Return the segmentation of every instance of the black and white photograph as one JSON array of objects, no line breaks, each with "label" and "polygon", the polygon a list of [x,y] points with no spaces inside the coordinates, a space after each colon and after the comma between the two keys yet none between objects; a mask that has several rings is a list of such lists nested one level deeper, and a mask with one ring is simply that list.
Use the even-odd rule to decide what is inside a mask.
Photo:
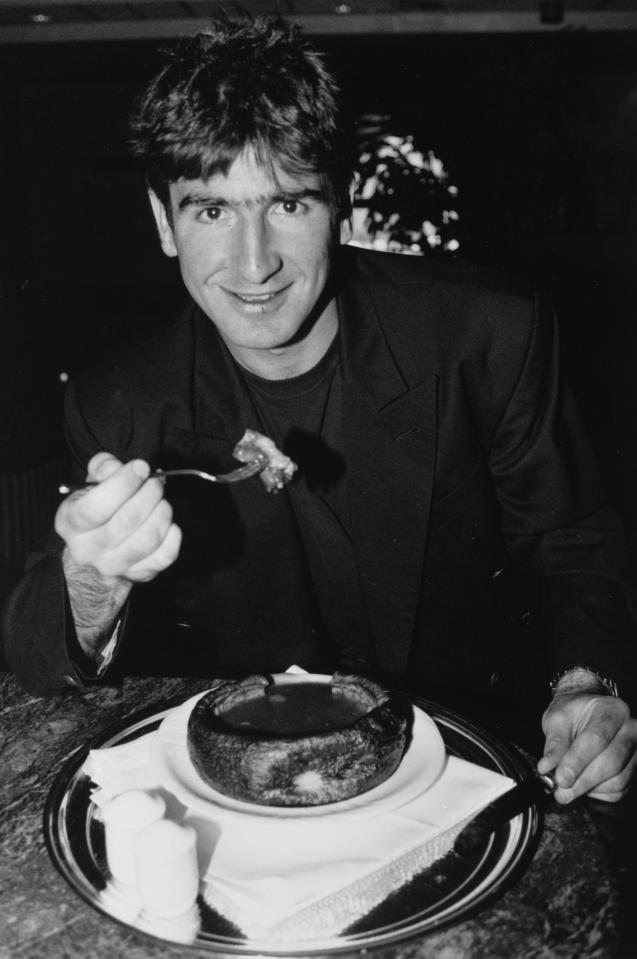
[{"label": "black and white photograph", "polygon": [[0,845],[0,959],[155,959],[194,956],[341,959],[637,959],[637,4],[632,0],[22,0],[0,0],[0,392]]}]

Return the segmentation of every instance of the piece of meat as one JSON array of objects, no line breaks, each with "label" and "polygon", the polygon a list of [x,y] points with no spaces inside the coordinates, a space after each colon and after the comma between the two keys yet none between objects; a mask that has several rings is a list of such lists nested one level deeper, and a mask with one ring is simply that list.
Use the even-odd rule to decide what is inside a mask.
[{"label": "piece of meat", "polygon": [[242,437],[233,450],[233,456],[242,463],[248,463],[262,456],[266,458],[267,464],[260,474],[260,478],[269,492],[275,493],[284,488],[292,478],[297,469],[297,465],[287,456],[278,449],[272,440],[256,431],[247,429]]}]

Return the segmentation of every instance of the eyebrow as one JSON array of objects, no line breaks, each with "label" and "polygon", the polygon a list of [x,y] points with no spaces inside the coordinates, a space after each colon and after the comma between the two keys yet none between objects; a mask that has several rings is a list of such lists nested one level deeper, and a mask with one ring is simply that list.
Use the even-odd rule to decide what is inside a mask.
[{"label": "eyebrow", "polygon": [[192,207],[202,208],[215,206],[224,208],[242,206],[261,206],[271,203],[295,201],[300,201],[308,199],[314,199],[320,202],[327,202],[326,190],[306,187],[301,188],[280,190],[273,194],[263,194],[255,199],[236,201],[227,200],[228,198],[211,194],[194,192],[185,194],[178,203],[179,211]]}]

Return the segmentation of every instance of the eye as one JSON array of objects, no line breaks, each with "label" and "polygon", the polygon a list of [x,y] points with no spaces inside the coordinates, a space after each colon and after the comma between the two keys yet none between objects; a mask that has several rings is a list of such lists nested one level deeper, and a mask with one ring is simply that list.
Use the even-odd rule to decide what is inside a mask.
[{"label": "eye", "polygon": [[218,206],[207,206],[200,209],[197,215],[197,219],[201,222],[206,223],[214,223],[227,218],[228,212],[224,207]]},{"label": "eye", "polygon": [[291,216],[298,216],[307,211],[307,205],[299,200],[293,199],[286,200],[282,200],[274,206],[273,211],[275,213],[290,217]]}]

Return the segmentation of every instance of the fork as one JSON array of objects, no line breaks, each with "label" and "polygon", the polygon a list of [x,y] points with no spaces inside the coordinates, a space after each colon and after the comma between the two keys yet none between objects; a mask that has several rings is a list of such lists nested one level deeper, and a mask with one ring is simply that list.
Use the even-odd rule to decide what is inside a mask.
[{"label": "fork", "polygon": [[[212,483],[227,484],[235,483],[249,478],[261,472],[268,464],[268,460],[265,454],[258,454],[253,460],[225,474],[212,474],[199,469],[187,468],[164,470],[158,469],[151,471],[148,478],[158,478],[163,479],[178,476],[193,476]],[[64,495],[98,485],[96,482],[86,482],[78,485],[62,484],[58,487],[59,493]]]}]

